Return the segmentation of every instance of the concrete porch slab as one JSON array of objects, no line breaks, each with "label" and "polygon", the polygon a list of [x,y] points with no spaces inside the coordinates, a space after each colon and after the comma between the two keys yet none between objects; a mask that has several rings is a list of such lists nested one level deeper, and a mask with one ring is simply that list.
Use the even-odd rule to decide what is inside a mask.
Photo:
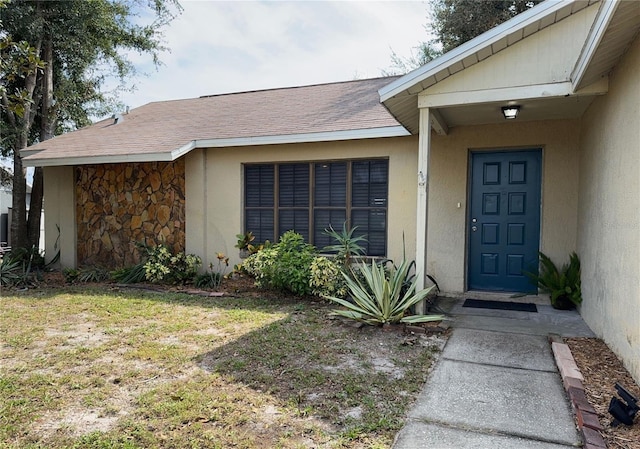
[{"label": "concrete porch slab", "polygon": [[538,313],[485,309],[462,307],[463,300],[452,298],[438,298],[435,303],[435,307],[439,312],[447,314],[453,317],[453,327],[472,329],[501,331],[509,333],[513,333],[546,336],[551,333],[557,334],[566,337],[596,337],[576,310],[568,311],[555,310],[550,305],[537,305]]}]

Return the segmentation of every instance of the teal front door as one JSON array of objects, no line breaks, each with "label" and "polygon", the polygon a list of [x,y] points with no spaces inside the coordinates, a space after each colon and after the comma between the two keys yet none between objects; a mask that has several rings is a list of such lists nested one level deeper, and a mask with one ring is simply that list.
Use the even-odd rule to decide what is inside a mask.
[{"label": "teal front door", "polygon": [[471,152],[470,206],[468,220],[468,261],[467,286],[469,290],[483,290],[513,292],[535,292],[534,287],[524,272],[529,271],[537,272],[540,228],[541,182],[541,149],[519,151]]}]

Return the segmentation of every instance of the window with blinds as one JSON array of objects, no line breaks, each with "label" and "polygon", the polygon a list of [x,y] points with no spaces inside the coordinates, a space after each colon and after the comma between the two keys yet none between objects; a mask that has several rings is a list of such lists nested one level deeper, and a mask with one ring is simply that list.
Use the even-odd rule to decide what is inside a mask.
[{"label": "window with blinds", "polygon": [[293,230],[304,236],[305,240],[321,248],[336,243],[323,232],[330,226],[339,231],[346,220],[348,229],[357,225],[356,235],[366,235],[367,241],[364,245],[369,256],[386,256],[388,188],[388,159],[371,160],[336,161],[282,164],[248,164],[244,165],[245,231],[252,231],[258,242],[275,241],[288,230]]}]

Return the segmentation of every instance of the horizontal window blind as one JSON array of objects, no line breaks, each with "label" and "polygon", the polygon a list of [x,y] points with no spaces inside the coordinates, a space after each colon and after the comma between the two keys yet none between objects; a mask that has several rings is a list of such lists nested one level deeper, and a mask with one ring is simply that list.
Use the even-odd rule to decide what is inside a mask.
[{"label": "horizontal window blind", "polygon": [[385,256],[387,240],[388,172],[388,160],[384,159],[367,160],[313,162],[307,163],[249,164],[244,165],[245,187],[245,231],[253,231],[257,241],[275,240],[288,230],[294,230],[320,249],[337,243],[323,232],[331,226],[336,230],[341,230],[346,220],[348,229],[357,225],[354,235],[365,235],[368,241],[363,244],[369,256]]}]

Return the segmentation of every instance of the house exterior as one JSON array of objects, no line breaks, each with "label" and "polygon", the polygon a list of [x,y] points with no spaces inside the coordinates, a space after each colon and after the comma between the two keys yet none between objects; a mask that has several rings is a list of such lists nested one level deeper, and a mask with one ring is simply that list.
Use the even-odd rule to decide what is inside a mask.
[{"label": "house exterior", "polygon": [[[48,233],[60,226],[61,265],[126,264],[136,259],[134,241],[164,242],[202,257],[207,265],[219,250],[234,255],[235,234],[251,229],[261,241],[293,228],[319,247],[326,245],[322,229],[347,221],[369,237],[368,254],[399,259],[404,251],[416,260],[421,286],[427,273],[436,278],[444,294],[457,296],[475,291],[524,292],[532,289],[522,272],[536,267],[538,249],[561,264],[573,250],[581,256],[583,300],[580,312],[589,325],[620,356],[636,380],[640,381],[640,98],[640,2],[611,0],[546,1],[405,76],[216,96],[152,104],[27,149],[24,163],[45,168]],[[519,108],[517,119],[505,120],[501,110],[509,105]]]}]

